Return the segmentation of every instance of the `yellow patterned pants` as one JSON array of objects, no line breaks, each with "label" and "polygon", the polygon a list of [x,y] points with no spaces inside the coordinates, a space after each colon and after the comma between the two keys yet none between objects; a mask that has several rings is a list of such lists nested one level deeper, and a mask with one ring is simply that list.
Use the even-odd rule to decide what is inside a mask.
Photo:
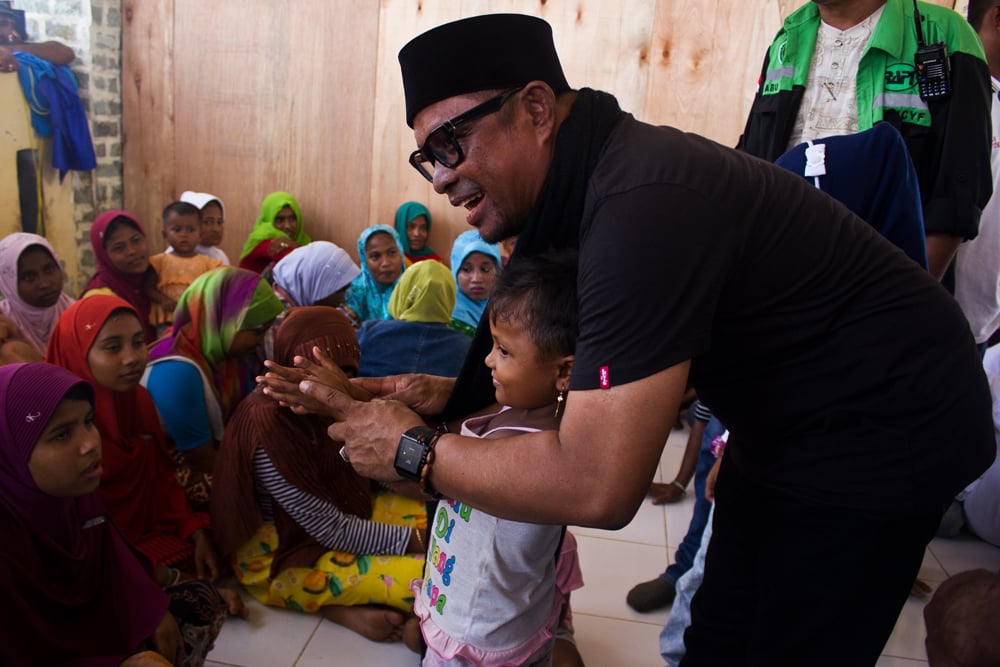
[{"label": "yellow patterned pants", "polygon": [[[247,590],[263,604],[308,612],[317,612],[322,606],[379,604],[405,611],[412,611],[414,597],[408,586],[411,580],[423,576],[424,554],[410,554],[403,556],[358,555],[337,551],[326,552],[311,568],[288,568],[271,580],[270,573],[273,556],[278,548],[278,536],[273,523],[266,523],[233,555],[232,564],[236,577]],[[373,503],[373,521],[414,527],[423,531],[427,525],[424,502],[403,497],[391,492],[377,494]]]}]

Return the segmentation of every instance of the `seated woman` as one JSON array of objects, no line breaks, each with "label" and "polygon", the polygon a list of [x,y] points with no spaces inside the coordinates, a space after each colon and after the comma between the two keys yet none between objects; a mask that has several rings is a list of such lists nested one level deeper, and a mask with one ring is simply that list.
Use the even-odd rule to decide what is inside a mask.
[{"label": "seated woman", "polygon": [[[241,403],[228,425],[215,467],[216,488],[210,506],[223,553],[229,554],[236,577],[263,604],[319,613],[375,641],[394,641],[404,638],[412,649],[418,642],[409,582],[422,575],[424,546],[421,531],[427,526],[423,501],[404,498],[386,490],[373,494],[371,483],[357,474],[326,435],[327,420],[314,415],[297,415],[260,392],[254,392]],[[275,361],[290,368],[296,355],[312,358],[314,346],[351,374],[356,370],[360,355],[353,328],[344,315],[328,307],[292,308],[275,337]],[[348,377],[340,372],[339,385],[347,391]]]},{"label": "seated woman", "polygon": [[123,210],[113,210],[100,214],[91,225],[90,239],[97,267],[97,271],[87,284],[82,298],[99,293],[116,295],[129,303],[135,310],[143,327],[146,344],[155,340],[156,332],[149,320],[151,305],[154,301],[163,305],[170,303],[169,299],[157,290],[158,276],[150,264],[147,239],[144,229],[135,217]]},{"label": "seated woman", "polygon": [[455,306],[449,325],[453,329],[472,337],[482,316],[502,265],[502,259],[499,245],[485,242],[477,230],[469,230],[459,235],[454,242],[450,258],[452,270],[458,289]]},{"label": "seated woman", "polygon": [[184,292],[175,312],[173,329],[151,348],[149,365],[141,381],[152,396],[164,428],[176,451],[182,483],[194,507],[207,506],[211,488],[211,473],[224,425],[242,399],[252,390],[254,379],[260,367],[257,354],[274,320],[283,310],[272,288],[258,274],[234,267],[222,267],[203,274]]},{"label": "seated woman", "polygon": [[78,301],[62,315],[50,342],[47,360],[68,370],[92,383],[94,389],[95,423],[101,435],[103,454],[103,470],[99,492],[110,516],[128,540],[156,565],[191,564],[191,570],[214,580],[218,572],[218,560],[214,544],[208,532],[208,516],[193,511],[175,475],[175,466],[169,455],[154,405],[147,391],[139,383],[147,361],[147,352],[140,323],[134,309],[122,299],[107,295],[97,295]]},{"label": "seated woman", "polygon": [[0,311],[6,316],[21,335],[37,349],[39,355],[44,355],[51,334],[61,313],[75,301],[63,292],[63,272],[52,247],[45,238],[34,234],[17,232],[0,239],[0,294],[4,297],[0,304]]},{"label": "seated woman", "polygon": [[287,192],[273,192],[262,200],[260,214],[244,245],[240,256],[239,267],[260,274],[297,247],[309,244],[312,238],[304,231],[301,211],[295,198]]},{"label": "seated woman", "polygon": [[344,305],[346,291],[352,282],[360,273],[360,269],[343,249],[329,241],[315,241],[306,246],[296,248],[275,265],[272,275],[274,288],[279,297],[288,307],[322,305],[338,308]]},{"label": "seated woman", "polygon": [[361,259],[361,273],[351,283],[346,294],[346,306],[351,311],[349,315],[356,327],[362,322],[369,320],[384,320],[389,319],[388,303],[393,289],[405,268],[403,253],[399,237],[393,229],[385,225],[374,225],[362,231],[357,244],[358,254]]},{"label": "seated woman", "polygon": [[433,251],[427,244],[431,226],[431,217],[428,209],[422,204],[410,201],[403,204],[397,209],[395,220],[395,229],[398,235],[404,254],[406,267],[423,260],[435,260],[443,263],[442,258]]},{"label": "seated woman", "polygon": [[149,562],[130,548],[113,522],[108,520],[97,490],[108,455],[94,426],[94,393],[88,384],[64,369],[41,362],[0,367],[0,532],[4,537],[4,548],[0,552],[0,591],[5,603],[4,638],[0,645],[0,665],[86,665],[96,667],[138,667],[142,665],[201,665],[224,621],[226,604],[212,585],[202,580],[169,585],[167,568],[151,569]]},{"label": "seated woman", "polygon": [[362,353],[359,377],[377,377],[407,373],[423,373],[456,378],[471,343],[471,338],[447,326],[456,301],[456,285],[447,267],[438,262],[421,262],[408,269],[393,290],[389,304],[390,320],[376,320],[365,322],[357,334]]}]

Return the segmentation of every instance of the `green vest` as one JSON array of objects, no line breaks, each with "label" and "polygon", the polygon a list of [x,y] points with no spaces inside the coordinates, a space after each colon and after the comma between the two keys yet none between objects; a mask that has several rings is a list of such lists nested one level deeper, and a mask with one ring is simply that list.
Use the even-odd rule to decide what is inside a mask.
[{"label": "green vest", "polygon": [[[919,97],[913,57],[917,49],[917,42],[912,2],[908,0],[887,0],[885,8],[861,57],[856,80],[856,96],[859,132],[869,129],[876,123],[882,120],[886,109],[896,110],[903,122],[931,127],[931,116],[928,104]],[[761,95],[766,96],[792,91],[794,86],[805,87],[821,20],[817,6],[811,1],[788,16],[769,50],[768,66],[761,84]],[[985,61],[984,51],[977,35],[963,18],[956,21],[953,10],[919,1],[925,43],[932,44],[942,41],[947,45],[948,53],[963,52]],[[948,20],[943,20],[946,13],[951,15]]]}]

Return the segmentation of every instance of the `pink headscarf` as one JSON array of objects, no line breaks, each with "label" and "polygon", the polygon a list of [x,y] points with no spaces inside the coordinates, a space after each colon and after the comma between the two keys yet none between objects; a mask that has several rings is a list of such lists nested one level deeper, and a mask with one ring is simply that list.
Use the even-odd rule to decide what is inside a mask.
[{"label": "pink headscarf", "polygon": [[76,385],[90,386],[65,369],[39,362],[0,366],[0,533],[5,537],[0,556],[0,593],[5,603],[4,641],[0,643],[0,664],[23,664],[27,658],[32,664],[61,664],[69,662],[90,667],[119,665],[124,658],[134,653],[140,642],[150,637],[167,610],[167,599],[109,520],[96,492],[76,497],[52,497],[38,488],[28,467],[30,455],[62,399]]},{"label": "pink headscarf", "polygon": [[58,260],[52,247],[45,238],[34,234],[20,232],[11,234],[0,240],[0,293],[4,298],[0,303],[0,311],[9,317],[25,339],[31,342],[44,356],[48,340],[60,315],[75,301],[63,292],[56,304],[48,308],[37,308],[26,303],[21,299],[18,289],[18,260],[25,250],[33,246],[39,246],[45,249],[58,265]]}]

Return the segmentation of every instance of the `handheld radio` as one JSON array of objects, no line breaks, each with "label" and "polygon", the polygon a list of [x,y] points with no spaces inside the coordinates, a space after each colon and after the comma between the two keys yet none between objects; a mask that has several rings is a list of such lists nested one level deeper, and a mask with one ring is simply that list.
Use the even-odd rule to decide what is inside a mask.
[{"label": "handheld radio", "polygon": [[950,62],[946,45],[942,41],[930,46],[925,43],[922,28],[922,18],[917,7],[917,1],[913,0],[914,8],[914,14],[918,47],[914,57],[914,61],[920,98],[925,101],[940,101],[948,98],[951,92],[950,79]]}]

